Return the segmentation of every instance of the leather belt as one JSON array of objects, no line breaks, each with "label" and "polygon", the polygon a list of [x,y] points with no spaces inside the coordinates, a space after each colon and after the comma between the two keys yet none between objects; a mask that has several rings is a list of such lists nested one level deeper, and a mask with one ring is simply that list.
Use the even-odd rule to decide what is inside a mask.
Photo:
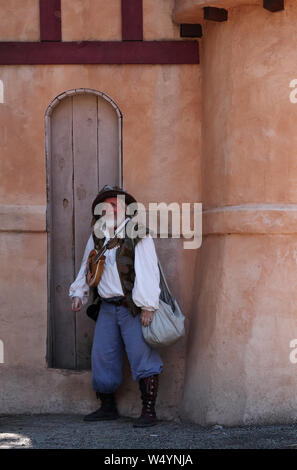
[{"label": "leather belt", "polygon": [[125,296],[123,297],[117,297],[107,298],[103,298],[103,300],[114,305],[122,305],[126,307],[128,307],[128,305],[126,297]]}]

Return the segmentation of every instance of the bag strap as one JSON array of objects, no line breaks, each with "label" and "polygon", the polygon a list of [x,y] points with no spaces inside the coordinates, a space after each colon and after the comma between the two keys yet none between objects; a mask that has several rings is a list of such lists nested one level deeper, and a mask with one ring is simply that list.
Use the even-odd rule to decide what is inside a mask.
[{"label": "bag strap", "polygon": [[168,284],[166,280],[165,275],[163,270],[159,259],[157,255],[158,260],[158,264],[160,271],[161,274],[165,285],[170,296],[173,297],[173,296],[169,288]]},{"label": "bag strap", "polygon": [[[167,292],[167,296],[165,292],[165,297],[162,297],[163,302],[164,301],[171,306],[173,312],[175,312],[176,305],[175,307],[176,300],[174,296],[173,296],[166,280],[166,278],[159,259],[157,255],[158,261],[158,265],[160,273],[160,285],[161,285],[166,288]],[[161,296],[162,294],[162,290],[160,295]]]}]

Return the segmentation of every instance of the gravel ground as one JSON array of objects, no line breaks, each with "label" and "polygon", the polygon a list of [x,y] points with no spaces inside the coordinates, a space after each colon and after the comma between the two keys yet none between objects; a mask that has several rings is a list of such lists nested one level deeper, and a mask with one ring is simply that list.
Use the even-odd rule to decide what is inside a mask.
[{"label": "gravel ground", "polygon": [[0,449],[14,449],[18,448],[41,449],[297,449],[297,424],[291,425],[249,426],[227,428],[217,425],[210,428],[204,428],[199,425],[160,421],[156,426],[144,429],[133,428],[133,418],[120,418],[119,420],[90,423],[83,422],[81,415],[0,415]]}]

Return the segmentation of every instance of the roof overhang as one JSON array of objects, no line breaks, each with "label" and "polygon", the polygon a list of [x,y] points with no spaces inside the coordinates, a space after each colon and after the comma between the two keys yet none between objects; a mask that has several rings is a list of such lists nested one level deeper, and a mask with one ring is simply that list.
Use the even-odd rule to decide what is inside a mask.
[{"label": "roof overhang", "polygon": [[[263,4],[263,0],[175,0],[175,7],[173,13],[173,21],[178,24],[189,23],[200,23],[204,18],[204,7],[208,7],[228,9],[234,7],[251,5],[262,7],[267,7],[272,11],[277,11],[280,7],[283,2],[282,0],[266,0]],[[265,2],[266,6],[263,6]]]}]

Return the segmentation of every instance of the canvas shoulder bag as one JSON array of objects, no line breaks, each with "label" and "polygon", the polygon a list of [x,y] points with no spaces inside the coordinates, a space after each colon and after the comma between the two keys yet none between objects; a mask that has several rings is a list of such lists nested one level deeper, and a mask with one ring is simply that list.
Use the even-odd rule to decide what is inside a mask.
[{"label": "canvas shoulder bag", "polygon": [[159,347],[168,346],[174,343],[185,334],[185,329],[184,324],[185,318],[176,300],[172,295],[167,283],[161,264],[158,257],[158,264],[160,275],[160,289],[159,308],[154,313],[152,321],[148,326],[142,326],[142,331],[145,341],[153,347]]}]

